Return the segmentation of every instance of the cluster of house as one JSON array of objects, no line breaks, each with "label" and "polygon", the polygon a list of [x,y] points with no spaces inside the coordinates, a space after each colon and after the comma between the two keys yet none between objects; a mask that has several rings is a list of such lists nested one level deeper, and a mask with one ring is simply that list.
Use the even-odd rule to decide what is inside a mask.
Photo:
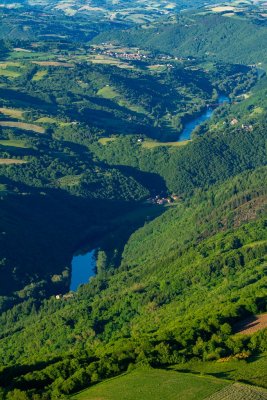
[{"label": "cluster of house", "polygon": [[[148,60],[152,58],[149,54],[144,54],[138,50],[137,50],[133,52],[124,51],[126,52],[116,51],[111,43],[102,43],[103,49],[98,48],[94,47],[93,51],[100,55],[105,55],[113,58],[117,58],[127,60],[135,60],[139,61],[144,60]],[[173,60],[173,56],[162,54],[157,55],[159,56],[154,57],[155,60],[168,61]],[[190,57],[183,58],[185,57],[175,57],[174,60],[177,61],[187,61],[185,60],[191,61],[194,59]],[[173,64],[167,64],[167,67],[172,68],[173,68]],[[111,48],[105,48],[105,46],[112,46]]]},{"label": "cluster of house", "polygon": [[63,295],[61,294],[58,294],[55,296],[56,300],[68,300],[74,298],[75,295],[74,292],[70,292]]},{"label": "cluster of house", "polygon": [[165,197],[158,195],[152,198],[150,198],[146,201],[151,204],[163,205],[172,203],[180,200],[181,198],[181,197],[175,194],[172,194],[172,195]]},{"label": "cluster of house", "polygon": [[[136,60],[138,61],[145,60],[149,58],[151,58],[147,55],[143,54],[138,50],[135,52],[121,52],[113,50],[107,49],[102,49],[104,50],[98,49],[97,50],[98,54],[109,56],[109,57],[122,59],[129,60]],[[102,45],[106,45],[104,42]]]},{"label": "cluster of house", "polygon": [[[251,132],[253,131],[253,125],[242,124],[241,127],[242,129],[246,131]],[[235,118],[230,121],[230,125],[233,126],[237,125],[239,121]]]}]

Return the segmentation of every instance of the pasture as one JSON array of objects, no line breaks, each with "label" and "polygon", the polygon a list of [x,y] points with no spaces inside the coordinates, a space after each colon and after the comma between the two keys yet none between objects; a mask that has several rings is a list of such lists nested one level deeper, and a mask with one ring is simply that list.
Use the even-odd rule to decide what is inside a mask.
[{"label": "pasture", "polygon": [[105,145],[116,140],[116,138],[112,137],[114,138],[100,138],[98,142],[103,145]]},{"label": "pasture", "polygon": [[260,386],[267,388],[266,374],[267,360],[267,353],[260,356],[255,356],[245,360],[241,360],[231,359],[227,361],[223,362],[216,361],[204,362],[192,361],[185,363],[177,365],[173,368],[178,371],[181,370],[183,371],[208,375],[240,382],[245,382],[253,385]]},{"label": "pasture", "polygon": [[7,140],[0,140],[0,146],[12,147],[21,148],[29,148],[31,147],[27,145],[25,140],[11,140],[5,139]]},{"label": "pasture", "polygon": [[0,109],[0,114],[3,114],[9,117],[19,119],[23,119],[23,111],[18,109],[15,109],[3,107],[1,108]]},{"label": "pasture", "polygon": [[267,399],[267,392],[262,390],[258,388],[250,387],[245,385],[241,385],[237,383],[233,384],[224,388],[220,391],[207,398],[206,400],[262,400]]},{"label": "pasture", "polygon": [[32,81],[39,81],[41,80],[47,75],[48,71],[46,70],[39,70],[41,71],[37,71],[35,75],[33,76]]},{"label": "pasture", "polygon": [[181,147],[187,145],[190,141],[190,140],[178,142],[179,141],[173,142],[161,142],[150,140],[146,140],[142,143],[142,147],[148,149],[154,149],[154,148],[166,146],[171,147]]},{"label": "pasture", "polygon": [[107,99],[113,99],[119,96],[119,95],[113,88],[109,86],[102,87],[104,88],[98,90],[97,95],[98,95]]},{"label": "pasture", "polygon": [[95,55],[97,56],[89,56],[87,60],[92,63],[95,64],[100,64],[116,66],[120,68],[127,69],[134,69],[134,66],[130,64],[111,57],[99,55]]},{"label": "pasture", "polygon": [[24,164],[28,162],[24,160],[15,159],[5,158],[0,158],[0,165],[5,165],[20,164]]},{"label": "pasture", "polygon": [[196,376],[189,374],[178,373],[173,371],[146,369],[139,369],[134,371],[106,381],[95,386],[89,389],[79,393],[72,397],[72,400],[138,400],[160,400],[164,399],[169,400],[202,400],[229,385],[229,383],[215,378],[210,378]]},{"label": "pasture", "polygon": [[44,128],[34,124],[25,123],[21,122],[11,121],[0,121],[0,126],[4,127],[8,127],[15,128],[23,130],[30,131],[37,133],[41,133],[41,134],[45,133],[45,129]]}]

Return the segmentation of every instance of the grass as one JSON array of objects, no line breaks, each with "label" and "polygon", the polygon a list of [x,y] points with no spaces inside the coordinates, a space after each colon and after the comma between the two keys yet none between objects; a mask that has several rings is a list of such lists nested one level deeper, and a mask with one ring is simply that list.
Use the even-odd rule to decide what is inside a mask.
[{"label": "grass", "polygon": [[49,117],[42,117],[38,119],[34,122],[39,123],[52,123],[57,124],[59,121],[57,119]]},{"label": "grass", "polygon": [[105,145],[116,140],[116,138],[100,138],[99,141],[100,144]]},{"label": "grass", "polygon": [[32,81],[39,81],[41,80],[47,75],[48,71],[46,70],[39,70],[41,71],[37,71],[35,75],[33,76]]},{"label": "grass", "polygon": [[1,159],[0,160],[0,165],[6,165],[19,164],[23,164],[28,162],[24,160],[12,159],[7,158],[3,158]]},{"label": "grass", "polygon": [[119,105],[128,109],[134,112],[143,114],[147,114],[146,110],[142,107],[137,105],[134,105],[123,99],[122,99],[118,101],[118,103]]},{"label": "grass", "polygon": [[14,109],[3,107],[1,108],[0,109],[0,115],[1,113],[3,114],[10,117],[18,119],[23,119],[23,111],[22,111],[18,109]]},{"label": "grass", "polygon": [[21,122],[9,121],[0,121],[0,126],[5,127],[11,127],[28,131],[32,131],[36,133],[45,133],[45,129],[44,128],[34,124],[30,124]]},{"label": "grass", "polygon": [[30,148],[30,146],[28,146],[24,140],[0,140],[0,145],[5,146],[11,147],[24,148]]},{"label": "grass", "polygon": [[0,68],[0,76],[2,76],[10,78],[16,78],[20,76],[21,74],[21,73],[17,71],[11,70],[4,68]]},{"label": "grass", "polygon": [[226,387],[230,383],[213,378],[200,377],[189,374],[179,373],[172,371],[145,369],[139,369],[130,373],[122,375],[99,384],[72,397],[72,400],[160,400],[164,399],[169,400],[201,400]]},{"label": "grass", "polygon": [[119,95],[113,88],[109,86],[106,86],[97,91],[97,95],[98,95],[107,99],[113,99],[119,96]]},{"label": "grass", "polygon": [[245,360],[231,360],[224,362],[197,362],[193,361],[175,366],[175,370],[203,374],[220,378],[228,379],[236,381],[243,382],[250,384],[267,388],[266,372],[267,370],[267,353],[261,356],[257,357],[251,357]]},{"label": "grass", "polygon": [[216,13],[217,12],[233,11],[235,10],[235,7],[231,6],[219,6],[211,8],[212,11]]},{"label": "grass", "polygon": [[236,383],[236,384],[231,385],[226,387],[220,391],[207,398],[206,400],[237,400],[241,399],[248,400],[262,400],[267,398],[267,391],[266,393],[264,392],[260,389],[247,386]]},{"label": "grass", "polygon": [[79,184],[81,180],[82,175],[69,175],[58,179],[57,181],[60,187],[71,187],[79,185]]},{"label": "grass", "polygon": [[87,60],[94,64],[100,64],[117,66],[117,67],[125,69],[134,69],[136,68],[132,65],[125,62],[120,61],[117,59],[112,58],[107,56],[97,55],[95,56],[90,56],[86,59],[89,59]]},{"label": "grass", "polygon": [[41,66],[48,66],[61,67],[70,68],[74,67],[74,64],[67,63],[54,61],[32,61],[32,63]]},{"label": "grass", "polygon": [[191,141],[187,140],[189,141],[173,142],[159,142],[150,140],[146,140],[142,143],[142,147],[148,149],[152,149],[158,147],[167,146],[176,147],[180,147],[186,145]]}]

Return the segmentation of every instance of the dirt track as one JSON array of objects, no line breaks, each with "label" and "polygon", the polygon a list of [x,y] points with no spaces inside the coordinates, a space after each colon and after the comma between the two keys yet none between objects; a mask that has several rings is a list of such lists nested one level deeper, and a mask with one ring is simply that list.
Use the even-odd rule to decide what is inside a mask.
[{"label": "dirt track", "polygon": [[263,314],[248,318],[244,320],[235,326],[235,332],[241,334],[245,334],[247,335],[252,334],[262,329],[267,328],[267,313]]}]

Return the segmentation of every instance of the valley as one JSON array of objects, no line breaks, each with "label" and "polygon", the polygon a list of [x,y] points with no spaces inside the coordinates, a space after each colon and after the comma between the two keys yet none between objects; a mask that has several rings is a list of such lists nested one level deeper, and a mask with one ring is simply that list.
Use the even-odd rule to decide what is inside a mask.
[{"label": "valley", "polygon": [[91,400],[166,399],[207,400],[266,399],[266,177],[267,82],[266,71],[266,55],[267,31],[264,1],[224,2],[215,5],[208,1],[72,1],[19,1],[3,0],[0,7],[0,400],[35,400],[78,399]]}]

